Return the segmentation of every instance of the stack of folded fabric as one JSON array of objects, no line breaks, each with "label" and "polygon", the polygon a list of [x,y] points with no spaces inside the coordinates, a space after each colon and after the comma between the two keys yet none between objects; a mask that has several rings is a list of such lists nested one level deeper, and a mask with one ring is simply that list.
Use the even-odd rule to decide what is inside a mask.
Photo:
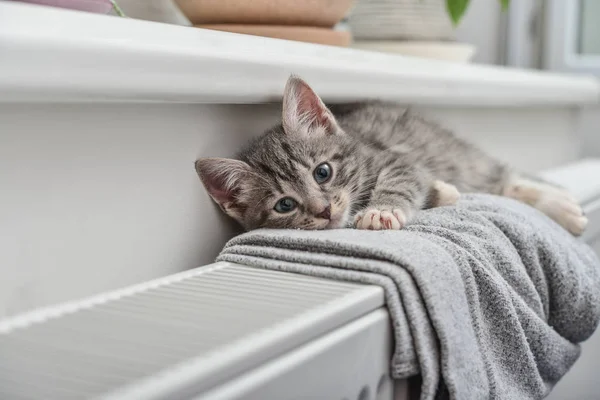
[{"label": "stack of folded fabric", "polygon": [[355,40],[353,47],[365,50],[376,51],[458,62],[468,62],[473,56],[476,50],[472,45],[454,42],[454,29],[445,8],[445,2],[438,0],[358,0],[349,17],[349,25]]},{"label": "stack of folded fabric", "polygon": [[349,31],[334,29],[335,25],[346,15],[352,4],[352,0],[307,0],[303,1],[291,0],[175,0],[182,11],[196,27],[201,28],[245,34],[329,45],[348,46],[352,40]]}]

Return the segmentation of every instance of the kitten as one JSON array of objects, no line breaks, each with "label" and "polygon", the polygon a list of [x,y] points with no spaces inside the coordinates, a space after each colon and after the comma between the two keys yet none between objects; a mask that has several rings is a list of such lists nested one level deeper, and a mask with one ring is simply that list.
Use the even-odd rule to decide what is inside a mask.
[{"label": "kitten", "polygon": [[401,229],[420,209],[455,203],[459,192],[482,192],[511,197],[538,208],[575,235],[580,235],[588,222],[575,199],[563,190],[517,173],[447,130],[396,104],[383,102],[368,102],[327,107],[308,85],[297,77],[291,76],[284,91],[282,122],[253,141],[239,154],[238,159],[207,158],[196,161],[196,169],[209,194],[223,211],[238,221],[245,229],[268,228],[326,229],[352,227],[359,229]]}]

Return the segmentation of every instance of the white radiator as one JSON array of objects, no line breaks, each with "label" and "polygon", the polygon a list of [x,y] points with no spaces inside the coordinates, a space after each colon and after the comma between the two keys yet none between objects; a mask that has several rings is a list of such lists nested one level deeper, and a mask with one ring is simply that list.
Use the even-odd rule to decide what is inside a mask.
[{"label": "white radiator", "polygon": [[40,310],[0,323],[0,399],[72,399],[95,398],[120,399],[308,399],[391,399],[392,388],[388,373],[391,338],[387,313],[383,308],[383,292],[379,287],[336,282],[221,263],[219,263],[77,302]]}]

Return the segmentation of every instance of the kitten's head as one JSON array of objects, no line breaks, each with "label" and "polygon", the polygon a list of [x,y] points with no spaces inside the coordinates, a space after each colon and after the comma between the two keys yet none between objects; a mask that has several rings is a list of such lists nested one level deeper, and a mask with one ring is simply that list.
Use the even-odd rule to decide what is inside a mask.
[{"label": "kitten's head", "polygon": [[293,75],[288,81],[284,92],[282,124],[273,128],[254,141],[240,153],[239,160],[216,158],[199,159],[196,163],[196,169],[209,194],[222,210],[235,219],[246,229],[269,228],[330,229],[344,227],[348,222],[354,197],[358,184],[356,180],[358,167],[352,155],[356,150],[356,142],[342,131],[334,117],[321,100],[305,82]]}]

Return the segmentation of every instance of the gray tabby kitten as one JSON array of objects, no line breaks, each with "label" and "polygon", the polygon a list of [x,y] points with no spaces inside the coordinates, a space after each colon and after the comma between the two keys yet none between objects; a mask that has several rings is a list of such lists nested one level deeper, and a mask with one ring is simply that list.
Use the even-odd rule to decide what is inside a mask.
[{"label": "gray tabby kitten", "polygon": [[443,128],[396,104],[380,102],[368,102],[327,107],[308,85],[293,75],[288,81],[284,92],[282,122],[253,141],[240,153],[238,159],[207,158],[196,161],[196,169],[209,194],[223,211],[238,221],[245,229],[274,228],[328,229],[350,227],[375,230],[388,229],[401,229],[419,210],[454,203],[461,192],[482,192],[511,197],[538,208],[576,236],[584,231],[587,221],[575,199],[563,190],[519,174]]}]

